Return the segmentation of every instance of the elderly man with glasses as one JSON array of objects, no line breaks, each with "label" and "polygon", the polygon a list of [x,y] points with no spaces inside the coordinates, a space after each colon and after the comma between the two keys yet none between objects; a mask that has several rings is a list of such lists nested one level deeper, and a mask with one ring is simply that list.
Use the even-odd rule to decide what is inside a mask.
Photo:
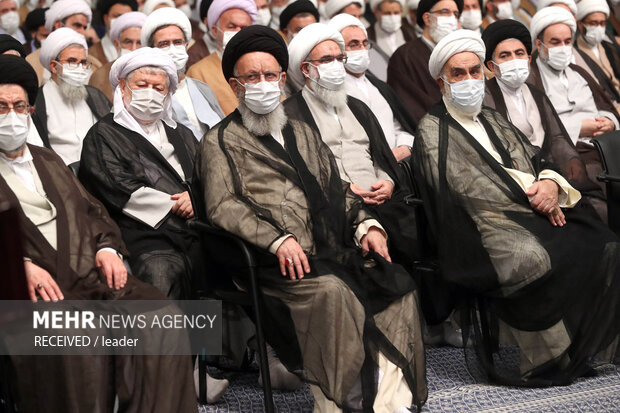
[{"label": "elderly man with glasses", "polygon": [[55,151],[68,166],[80,160],[83,140],[90,127],[110,111],[111,103],[101,91],[87,85],[91,74],[91,64],[87,59],[87,45],[84,36],[71,29],[64,27],[56,30],[50,34],[41,48],[39,57],[41,65],[51,72],[51,78],[43,85],[35,103],[36,108],[33,114],[33,121],[45,146]]}]

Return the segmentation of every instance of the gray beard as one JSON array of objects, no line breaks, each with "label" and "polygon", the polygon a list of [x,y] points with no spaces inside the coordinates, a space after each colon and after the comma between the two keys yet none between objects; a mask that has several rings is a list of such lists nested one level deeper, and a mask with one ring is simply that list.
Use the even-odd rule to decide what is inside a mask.
[{"label": "gray beard", "polygon": [[347,95],[345,90],[344,85],[338,90],[334,90],[328,89],[320,85],[316,80],[311,78],[312,85],[311,89],[322,103],[328,106],[332,106],[336,108],[344,108],[347,104]]},{"label": "gray beard", "polygon": [[245,104],[242,96],[239,99],[238,109],[241,115],[243,125],[253,134],[259,136],[269,135],[274,131],[280,131],[286,124],[288,120],[282,104],[278,105],[272,112],[263,115],[257,114],[249,109]]},{"label": "gray beard", "polygon": [[74,86],[69,84],[65,82],[59,78],[58,81],[58,85],[60,89],[62,95],[68,100],[73,102],[76,101],[83,101],[87,99],[88,93],[85,86]]}]

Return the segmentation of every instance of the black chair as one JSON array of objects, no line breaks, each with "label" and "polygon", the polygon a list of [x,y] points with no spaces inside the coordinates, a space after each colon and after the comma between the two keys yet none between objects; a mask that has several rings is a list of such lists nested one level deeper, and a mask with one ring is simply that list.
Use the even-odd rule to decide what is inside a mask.
[{"label": "black chair", "polygon": [[[248,315],[253,319],[256,330],[258,361],[260,368],[264,398],[264,411],[268,413],[274,413],[274,406],[264,332],[260,291],[256,272],[257,266],[253,248],[242,239],[224,230],[213,226],[197,218],[187,220],[187,227],[200,233],[207,269],[207,283],[204,290],[200,295],[206,298],[216,299],[248,309]],[[207,363],[205,355],[199,355],[198,365],[199,369],[199,401],[203,404],[207,403],[206,388],[206,371]],[[195,197],[191,186],[187,185],[196,217],[204,216],[204,208],[201,201]],[[249,291],[240,291],[233,282],[235,278],[247,279],[249,283]]]},{"label": "black chair", "polygon": [[608,210],[608,226],[615,232],[620,235],[620,131],[616,131],[601,135],[591,140],[597,149],[600,155],[603,171],[597,177],[598,180],[606,183],[606,190]]}]

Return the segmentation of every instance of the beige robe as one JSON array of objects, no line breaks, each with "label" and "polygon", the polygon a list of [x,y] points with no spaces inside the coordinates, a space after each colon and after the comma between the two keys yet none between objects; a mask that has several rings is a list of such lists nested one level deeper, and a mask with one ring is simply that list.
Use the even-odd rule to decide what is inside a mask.
[{"label": "beige robe", "polygon": [[224,76],[222,68],[222,63],[220,58],[217,53],[211,53],[210,55],[202,59],[190,67],[187,72],[187,76],[201,81],[209,86],[215,94],[222,110],[226,116],[233,112],[236,108],[238,104],[238,100]]}]

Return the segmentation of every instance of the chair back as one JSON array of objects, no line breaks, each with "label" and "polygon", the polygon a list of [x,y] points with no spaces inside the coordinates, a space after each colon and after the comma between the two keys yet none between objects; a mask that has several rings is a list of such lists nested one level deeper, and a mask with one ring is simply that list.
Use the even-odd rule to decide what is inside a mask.
[{"label": "chair back", "polygon": [[0,205],[0,251],[2,251],[3,258],[0,273],[3,285],[0,289],[0,300],[29,300],[24,267],[23,254],[19,218],[16,210],[8,207],[8,205]]},{"label": "chair back", "polygon": [[598,136],[591,140],[597,149],[599,153],[602,165],[603,171],[597,178],[598,180],[606,183],[606,190],[608,210],[608,224],[611,229],[618,234],[620,234],[620,131],[615,131]]}]

